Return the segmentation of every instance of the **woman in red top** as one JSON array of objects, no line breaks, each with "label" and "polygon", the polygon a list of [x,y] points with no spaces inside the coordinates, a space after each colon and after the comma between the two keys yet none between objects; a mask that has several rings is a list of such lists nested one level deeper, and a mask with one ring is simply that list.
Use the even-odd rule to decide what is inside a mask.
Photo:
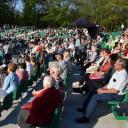
[{"label": "woman in red top", "polygon": [[44,126],[48,124],[52,121],[53,115],[53,114],[55,110],[61,103],[61,97],[59,91],[58,91],[54,88],[55,84],[55,80],[50,76],[46,76],[44,79],[43,84],[44,89],[35,92],[34,90],[33,94],[35,95],[32,101],[29,102],[21,107],[21,110],[18,117],[18,123],[21,128],[31,128],[32,125],[37,126]]}]

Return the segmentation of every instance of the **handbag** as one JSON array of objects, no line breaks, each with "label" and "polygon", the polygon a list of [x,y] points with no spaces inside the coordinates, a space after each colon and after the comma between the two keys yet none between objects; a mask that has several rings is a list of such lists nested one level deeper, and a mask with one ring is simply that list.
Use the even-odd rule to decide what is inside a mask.
[{"label": "handbag", "polygon": [[94,80],[103,79],[103,75],[99,72],[95,72],[94,74],[90,74],[89,77],[90,79]]}]

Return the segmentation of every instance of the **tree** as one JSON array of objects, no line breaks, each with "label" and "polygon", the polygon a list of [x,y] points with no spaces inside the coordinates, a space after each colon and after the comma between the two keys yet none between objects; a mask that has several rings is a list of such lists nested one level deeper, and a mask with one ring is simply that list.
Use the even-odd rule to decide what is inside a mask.
[{"label": "tree", "polygon": [[0,11],[3,13],[0,13],[0,17],[1,17],[0,23],[1,25],[6,24],[17,24],[29,26],[42,27],[53,26],[51,27],[67,26],[73,22],[75,20],[81,17],[86,17],[93,22],[102,26],[105,26],[109,31],[119,28],[119,27],[123,22],[125,25],[125,27],[128,23],[128,15],[127,17],[128,11],[128,1],[126,0],[22,0],[24,7],[22,12],[18,12],[15,8],[15,7],[17,0],[0,0]]}]

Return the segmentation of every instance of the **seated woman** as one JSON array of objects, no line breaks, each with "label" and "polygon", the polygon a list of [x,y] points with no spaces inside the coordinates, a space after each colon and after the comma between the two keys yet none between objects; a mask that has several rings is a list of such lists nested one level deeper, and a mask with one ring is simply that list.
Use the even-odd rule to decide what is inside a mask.
[{"label": "seated woman", "polygon": [[16,73],[19,78],[22,92],[25,92],[23,93],[25,94],[21,96],[25,97],[27,93],[25,93],[27,91],[28,87],[28,81],[29,77],[28,73],[26,69],[26,64],[25,63],[21,63],[19,67],[16,72]]},{"label": "seated woman", "polygon": [[49,66],[49,73],[55,80],[55,88],[60,90],[63,89],[63,80],[62,80],[60,75],[61,75],[62,70],[60,64],[59,66],[58,62],[51,62]]},{"label": "seated woman", "polygon": [[14,91],[19,85],[19,79],[15,72],[16,70],[16,64],[12,63],[11,62],[8,66],[8,70],[6,71],[8,71],[8,75],[5,79],[4,84],[2,88],[2,90],[3,90],[8,94]]},{"label": "seated woman", "polygon": [[63,58],[64,60],[67,64],[68,74],[70,74],[71,73],[72,65],[70,51],[68,50],[66,50],[63,55]]},{"label": "seated woman", "polygon": [[[100,66],[99,70],[96,71],[92,74],[90,74],[86,77],[85,78],[83,81],[81,80],[78,84],[81,82],[82,82],[85,80],[86,81],[86,85],[85,83],[82,87],[79,88],[78,85],[77,88],[74,88],[74,91],[79,91],[79,89],[82,90],[79,92],[84,92],[82,91],[88,92],[89,84],[90,86],[90,81],[93,81],[93,83],[97,83],[97,81],[101,83],[101,87],[102,85],[102,83],[104,79],[105,74],[109,72],[108,71],[112,68],[118,57],[117,55],[114,54],[110,55],[110,56],[107,63],[106,63],[102,66]],[[107,79],[109,79],[108,77]]]},{"label": "seated woman", "polygon": [[[34,93],[35,97],[34,95],[33,101],[27,103],[21,107],[21,110],[18,116],[18,123],[21,128],[30,128],[33,126],[31,125],[40,126],[44,126],[48,124],[52,121],[53,115],[53,114],[55,110],[61,103],[61,97],[59,91],[58,91],[54,88],[55,84],[55,80],[50,76],[45,76],[43,82],[43,89]],[[52,105],[52,106],[50,105],[51,103]]]},{"label": "seated woman", "polygon": [[99,88],[107,84],[109,81],[112,75],[115,71],[114,66],[115,63],[118,58],[118,55],[116,54],[112,54],[111,56],[110,54],[109,61],[104,67],[100,67],[99,72],[97,71],[96,73],[98,74],[94,74],[94,77],[93,74],[88,77],[90,78],[86,80],[86,84],[80,89],[83,90],[86,92],[87,92],[94,89],[95,88]]},{"label": "seated woman", "polygon": [[100,53],[100,57],[99,58],[96,62],[90,64],[92,65],[90,67],[86,69],[86,73],[91,73],[89,74],[94,73],[94,71],[96,71],[100,66],[104,60],[105,59],[104,54],[103,48]]},{"label": "seated woman", "polygon": [[116,49],[113,49],[112,53],[120,53],[122,48],[122,46],[120,42],[117,42],[115,48]]},{"label": "seated woman", "polygon": [[21,63],[19,67],[16,72],[16,73],[19,78],[20,82],[28,80],[29,76],[27,71],[26,70],[26,64],[25,63]]},{"label": "seated woman", "polygon": [[114,65],[115,61],[115,59],[117,59],[116,55],[112,54],[113,55],[110,55],[108,60],[106,64],[105,62],[105,64],[100,66],[98,70],[93,73],[89,75],[89,78],[94,80],[97,79],[103,79],[104,76],[106,72],[108,72],[109,69]]},{"label": "seated woman", "polygon": [[[103,58],[106,58],[104,59],[103,60],[100,64],[100,65],[96,71],[92,72],[93,76],[97,73],[97,72],[99,68],[99,71],[103,72],[107,72],[108,69],[110,65],[107,64],[111,64],[108,62],[110,61],[109,57],[110,55],[110,51],[107,49],[103,49],[102,53],[103,51]],[[84,81],[85,81],[89,78],[90,72],[89,75],[87,71],[87,74],[83,75],[83,77],[80,81],[76,82],[73,83],[73,87],[78,87],[84,83]],[[92,64],[94,64],[93,62]],[[85,71],[85,70],[84,69],[84,71]]]},{"label": "seated woman", "polygon": [[61,68],[62,69],[61,78],[64,80],[66,73],[67,75],[67,69],[68,71],[67,67],[67,63],[66,63],[64,59],[63,61],[63,55],[61,53],[57,53],[56,52],[55,57]]},{"label": "seated woman", "polygon": [[37,57],[33,56],[31,58],[31,63],[33,67],[34,71],[33,69],[34,73],[38,70],[37,69],[36,58]]},{"label": "seated woman", "polygon": [[34,71],[34,75],[38,75],[39,76],[40,69],[40,65],[39,61],[37,61],[35,56],[32,56],[31,59],[31,64],[33,65]]},{"label": "seated woman", "polygon": [[30,61],[30,57],[29,56],[25,56],[26,69],[29,75],[29,80],[34,73],[34,68]]},{"label": "seated woman", "polygon": [[87,68],[88,68],[92,65],[91,64],[95,62],[98,56],[97,49],[97,47],[93,45],[91,46],[91,50],[88,50],[87,53],[87,58],[85,63],[82,68],[82,74],[84,74]]}]

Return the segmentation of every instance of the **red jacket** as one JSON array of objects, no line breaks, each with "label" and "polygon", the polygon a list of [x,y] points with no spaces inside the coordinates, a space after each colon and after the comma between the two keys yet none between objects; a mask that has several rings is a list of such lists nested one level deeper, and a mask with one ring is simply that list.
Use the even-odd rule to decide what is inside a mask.
[{"label": "red jacket", "polygon": [[99,68],[101,72],[107,73],[106,72],[115,64],[111,62],[112,63],[109,62],[107,63],[102,66],[99,67],[101,68]]},{"label": "red jacket", "polygon": [[59,91],[58,91],[53,88],[48,88],[50,89],[42,90],[39,95],[37,95],[33,101],[24,105],[23,107],[22,105],[22,109],[29,110],[30,114],[27,120],[28,123],[38,126],[44,126],[48,124],[48,123],[52,121],[53,115],[55,110],[61,103],[61,97]]}]

